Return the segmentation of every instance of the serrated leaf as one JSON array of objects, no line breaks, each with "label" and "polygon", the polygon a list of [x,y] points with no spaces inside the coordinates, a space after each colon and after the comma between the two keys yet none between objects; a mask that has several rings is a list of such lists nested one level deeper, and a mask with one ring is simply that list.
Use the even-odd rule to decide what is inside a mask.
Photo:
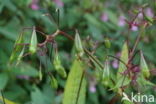
[{"label": "serrated leaf", "polygon": [[[120,86],[129,84],[130,80],[131,79],[126,76],[121,74],[122,73],[126,70],[127,70],[126,66],[121,62],[119,62],[119,66],[117,76],[117,83],[116,87],[122,87]],[[128,63],[128,59],[129,55],[128,52],[128,48],[127,43],[124,43],[121,54],[120,59],[121,60],[125,63],[127,64]],[[121,84],[123,85],[118,85]],[[121,81],[122,80],[124,81]]]},{"label": "serrated leaf", "polygon": [[9,79],[7,74],[5,73],[1,73],[0,76],[0,90],[3,90],[7,84],[7,83]]},{"label": "serrated leaf", "polygon": [[64,94],[63,103],[64,104],[85,104],[86,88],[86,80],[84,76],[84,70],[85,66],[84,66],[82,61],[77,59],[76,58],[71,68],[67,81]]},{"label": "serrated leaf", "polygon": [[36,31],[34,27],[32,34],[30,45],[29,50],[31,54],[32,52],[32,54],[36,52],[37,50],[37,40]]},{"label": "serrated leaf", "polygon": [[140,53],[141,55],[140,63],[141,73],[142,73],[144,77],[149,78],[150,76],[150,72],[144,57],[142,52]]}]

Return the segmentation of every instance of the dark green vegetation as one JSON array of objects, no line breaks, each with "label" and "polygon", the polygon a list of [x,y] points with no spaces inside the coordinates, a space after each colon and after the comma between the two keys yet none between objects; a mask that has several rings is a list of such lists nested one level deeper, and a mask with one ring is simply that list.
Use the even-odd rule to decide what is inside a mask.
[{"label": "dark green vegetation", "polygon": [[[3,97],[0,96],[0,104],[4,103],[3,98],[11,100],[5,100],[5,104],[17,104],[61,104],[63,101],[63,104],[121,104],[122,98],[126,96],[130,96],[131,92],[152,95],[156,96],[155,86],[156,64],[155,58],[156,56],[156,40],[155,35],[156,31],[155,20],[156,1],[152,0],[108,0],[110,1],[102,0],[62,0],[64,1],[56,0],[0,0],[0,89],[3,93]],[[47,38],[48,45],[37,44],[44,42]],[[128,99],[122,101],[125,104],[129,104]],[[54,38],[49,36],[58,35]],[[58,7],[60,12],[56,11]],[[29,43],[27,45],[22,43]]]}]

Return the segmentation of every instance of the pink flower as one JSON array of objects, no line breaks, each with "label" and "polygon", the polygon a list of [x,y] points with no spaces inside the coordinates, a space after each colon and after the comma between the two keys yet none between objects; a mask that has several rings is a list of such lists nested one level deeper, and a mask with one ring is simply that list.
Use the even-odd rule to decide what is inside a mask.
[{"label": "pink flower", "polygon": [[108,15],[105,13],[104,12],[101,16],[101,20],[104,22],[108,21]]},{"label": "pink flower", "polygon": [[39,0],[32,0],[31,5],[30,3],[30,8],[32,8],[32,10],[38,10],[39,9],[39,5],[38,4]]},{"label": "pink flower", "polygon": [[119,65],[119,64],[118,60],[113,60],[112,64],[113,68],[117,69]]},{"label": "pink flower", "polygon": [[137,31],[138,30],[138,26],[134,25],[132,25],[130,29],[133,31]]},{"label": "pink flower", "polygon": [[55,4],[59,7],[63,7],[64,5],[65,4],[61,1],[63,0],[54,0]]},{"label": "pink flower", "polygon": [[33,3],[33,4],[30,5],[30,7],[34,10],[38,10],[39,8],[39,6],[38,5]]},{"label": "pink flower", "polygon": [[147,8],[145,11],[146,16],[148,16],[152,18],[153,16],[154,18],[154,14],[151,8]]},{"label": "pink flower", "polygon": [[93,93],[97,92],[96,91],[96,87],[92,85],[90,86],[89,87],[89,91]]},{"label": "pink flower", "polygon": [[118,26],[124,27],[123,26],[127,23],[125,21],[125,17],[124,16],[120,16],[118,22]]}]

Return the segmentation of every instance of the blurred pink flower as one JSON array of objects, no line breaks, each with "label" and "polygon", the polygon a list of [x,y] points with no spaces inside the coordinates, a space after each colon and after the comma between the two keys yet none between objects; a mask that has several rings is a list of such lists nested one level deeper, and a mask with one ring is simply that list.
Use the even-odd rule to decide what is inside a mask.
[{"label": "blurred pink flower", "polygon": [[141,13],[139,13],[138,16],[139,19],[143,19],[143,14]]},{"label": "blurred pink flower", "polygon": [[138,26],[136,25],[134,25],[132,24],[130,29],[133,31],[137,31],[138,30]]},{"label": "blurred pink flower", "polygon": [[63,0],[54,0],[55,4],[59,7],[63,7],[64,5],[65,4],[61,1]]},{"label": "blurred pink flower", "polygon": [[112,64],[113,68],[117,69],[119,65],[119,64],[118,60],[113,60]]},{"label": "blurred pink flower", "polygon": [[38,10],[39,9],[39,5],[38,4],[39,0],[32,0],[31,5],[30,3],[30,8],[32,8],[32,10]]},{"label": "blurred pink flower", "polygon": [[145,11],[146,16],[148,16],[152,18],[153,16],[154,18],[154,14],[151,8],[147,8]]},{"label": "blurred pink flower", "polygon": [[105,13],[103,13],[100,18],[102,18],[100,19],[104,22],[108,21],[108,15]]},{"label": "blurred pink flower", "polygon": [[120,16],[118,20],[118,26],[122,26],[121,27],[125,25],[126,24],[125,19],[125,17],[124,16]]},{"label": "blurred pink flower", "polygon": [[95,85],[91,85],[90,87],[89,85],[89,91],[93,93],[97,92],[96,91],[96,89]]}]

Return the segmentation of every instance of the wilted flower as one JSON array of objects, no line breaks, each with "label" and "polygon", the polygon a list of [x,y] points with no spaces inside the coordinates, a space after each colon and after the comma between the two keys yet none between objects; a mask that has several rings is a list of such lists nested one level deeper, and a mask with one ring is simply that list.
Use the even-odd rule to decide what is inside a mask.
[{"label": "wilted flower", "polygon": [[59,7],[63,7],[64,5],[65,4],[61,1],[63,0],[54,0],[55,4]]},{"label": "wilted flower", "polygon": [[118,20],[118,26],[122,26],[121,27],[125,25],[126,24],[125,19],[125,17],[124,16],[120,16]]},{"label": "wilted flower", "polygon": [[104,12],[101,16],[101,20],[104,22],[108,21],[108,15],[105,13]]},{"label": "wilted flower", "polygon": [[32,0],[32,4],[31,2],[30,7],[31,8],[34,10],[38,10],[39,9],[39,5],[38,4],[39,0]]}]

